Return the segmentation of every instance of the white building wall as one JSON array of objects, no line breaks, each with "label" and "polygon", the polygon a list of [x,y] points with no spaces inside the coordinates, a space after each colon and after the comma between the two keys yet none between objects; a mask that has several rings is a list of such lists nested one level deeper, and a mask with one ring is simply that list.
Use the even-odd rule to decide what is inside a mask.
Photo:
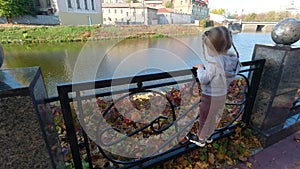
[{"label": "white building wall", "polygon": [[135,24],[139,23],[139,24],[143,23],[144,25],[145,21],[145,17],[144,19],[145,12],[146,10],[142,8],[103,8],[103,23],[106,24],[122,24],[122,23],[119,22],[124,22],[123,24],[129,22],[128,24]]},{"label": "white building wall", "polygon": [[66,0],[54,0],[54,3],[57,4],[57,11],[60,12],[67,12],[67,8],[68,10],[67,5],[67,4]]},{"label": "white building wall", "polygon": [[111,25],[114,24],[120,24],[124,25],[135,24],[145,24],[147,25],[155,23],[151,21],[155,19],[157,24],[157,9],[153,9],[148,7],[147,6],[140,3],[135,3],[137,4],[104,4],[102,9],[103,11],[103,24]]},{"label": "white building wall", "polygon": [[103,8],[103,24],[109,24],[107,25],[114,24],[122,22],[126,22],[127,24],[127,20],[131,21],[131,23],[134,17],[133,14],[133,9],[128,8],[124,7],[119,7],[121,8]]},{"label": "white building wall", "polygon": [[191,15],[186,14],[174,13],[164,12],[166,13],[160,13],[159,16],[159,24],[190,24],[192,20]]},{"label": "white building wall", "polygon": [[87,9],[86,9],[84,0],[79,0],[80,8],[78,8],[77,1],[78,0],[70,0],[71,4],[71,9],[68,5],[68,0],[54,0],[57,5],[58,10],[57,11],[57,15],[59,16],[61,24],[64,25],[81,25],[98,24],[102,24],[102,5],[101,0],[94,0],[94,11],[92,8],[92,0],[87,0]]},{"label": "white building wall", "polygon": [[88,9],[85,9],[85,4],[84,0],[79,0],[80,7],[78,10],[77,1],[78,0],[70,0],[72,9],[68,7],[68,0],[54,0],[58,5],[60,13],[61,12],[68,12],[85,13],[102,13],[101,10],[102,5],[101,0],[94,0],[94,10],[92,10],[92,2],[91,0],[87,0],[87,3]]},{"label": "white building wall", "polygon": [[223,15],[214,14],[210,13],[210,20],[212,20],[216,22],[221,23],[225,21],[226,19],[227,18]]},{"label": "white building wall", "polygon": [[148,8],[147,8],[145,16],[145,23],[148,25],[155,25],[159,23],[158,14],[157,16],[157,11],[156,9]]}]

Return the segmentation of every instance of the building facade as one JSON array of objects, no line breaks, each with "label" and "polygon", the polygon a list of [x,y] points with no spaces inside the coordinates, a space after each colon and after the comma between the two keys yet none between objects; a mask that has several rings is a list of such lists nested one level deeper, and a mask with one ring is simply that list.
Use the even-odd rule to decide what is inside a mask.
[{"label": "building facade", "polygon": [[194,23],[195,20],[199,20],[206,19],[209,17],[209,12],[208,3],[207,1],[197,0],[191,0],[192,2],[192,9],[191,14],[192,22]]},{"label": "building facade", "polygon": [[159,24],[190,24],[192,20],[191,17],[191,15],[181,13],[177,13],[172,10],[173,9],[162,8],[158,10],[159,22]]},{"label": "building facade", "polygon": [[148,6],[154,7],[158,9],[162,8],[166,8],[165,7],[162,0],[143,0],[144,3]]},{"label": "building facade", "polygon": [[138,24],[151,25],[156,24],[158,23],[157,10],[156,8],[150,7],[142,3],[103,3],[102,5],[103,17],[103,24],[112,25],[127,25]]},{"label": "building facade", "polygon": [[53,15],[58,17],[61,25],[85,25],[98,24],[102,24],[102,17],[101,0],[36,0],[35,5],[36,9],[40,11],[40,14],[47,15]]},{"label": "building facade", "polygon": [[[209,15],[208,1],[196,0],[173,0],[172,3],[172,9],[159,9],[160,22],[163,24],[169,23],[174,24],[178,23],[182,24],[195,23],[195,20],[198,20],[207,19]],[[165,3],[166,1],[162,2]]]},{"label": "building facade", "polygon": [[209,4],[205,1],[199,0],[173,0],[172,2],[173,8],[176,13],[180,13],[192,15],[192,17],[198,20],[203,19],[208,17],[209,10],[208,5]]}]

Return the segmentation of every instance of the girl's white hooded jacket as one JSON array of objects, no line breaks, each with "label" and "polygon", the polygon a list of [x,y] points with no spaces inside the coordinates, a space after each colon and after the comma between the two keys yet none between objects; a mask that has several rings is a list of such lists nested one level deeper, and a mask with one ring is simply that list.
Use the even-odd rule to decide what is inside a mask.
[{"label": "girl's white hooded jacket", "polygon": [[197,75],[199,79],[201,85],[202,93],[206,95],[213,96],[219,96],[226,95],[228,86],[232,80],[234,80],[235,76],[236,76],[240,69],[240,63],[238,58],[234,55],[218,55],[220,56],[209,57],[208,60],[207,64],[205,64],[205,68],[199,68],[197,71]]}]

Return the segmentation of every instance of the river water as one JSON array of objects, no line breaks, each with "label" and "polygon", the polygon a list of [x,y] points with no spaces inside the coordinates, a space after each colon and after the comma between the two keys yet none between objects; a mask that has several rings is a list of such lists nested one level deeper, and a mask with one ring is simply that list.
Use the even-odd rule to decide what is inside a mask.
[{"label": "river water", "polygon": [[[58,84],[75,81],[84,81],[98,79],[113,78],[153,72],[176,70],[190,68],[195,64],[204,63],[201,36],[180,37],[156,39],[152,38],[147,39],[133,39],[94,41],[83,43],[42,44],[30,45],[3,45],[5,56],[2,68],[14,68],[21,67],[40,66],[43,74],[49,96],[53,96],[57,95],[56,86]],[[234,43],[240,54],[241,61],[246,61],[251,60],[253,51],[255,44],[274,44],[269,33],[241,33],[233,35]],[[298,41],[295,45],[300,45]]]}]

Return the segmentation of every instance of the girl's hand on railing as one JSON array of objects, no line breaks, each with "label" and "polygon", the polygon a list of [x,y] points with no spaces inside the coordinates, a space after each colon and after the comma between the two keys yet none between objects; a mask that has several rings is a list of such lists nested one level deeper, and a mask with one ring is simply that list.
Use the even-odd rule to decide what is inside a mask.
[{"label": "girl's hand on railing", "polygon": [[193,68],[202,69],[204,69],[204,65],[202,64],[196,64],[198,65],[194,65]]}]

